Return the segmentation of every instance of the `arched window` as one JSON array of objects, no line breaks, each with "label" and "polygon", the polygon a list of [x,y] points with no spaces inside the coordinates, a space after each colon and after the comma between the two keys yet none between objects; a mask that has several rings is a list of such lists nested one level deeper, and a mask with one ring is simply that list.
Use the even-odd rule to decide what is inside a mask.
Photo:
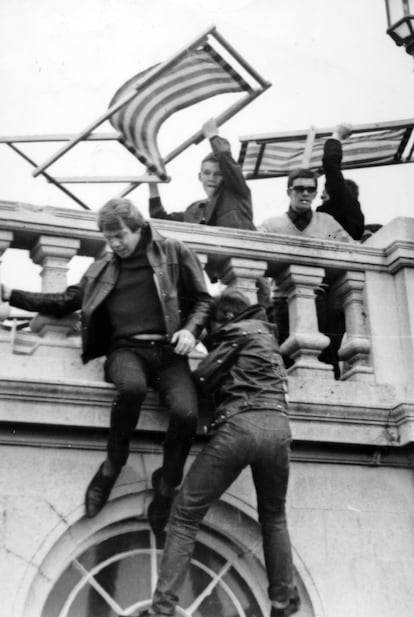
[{"label": "arched window", "polygon": [[[156,540],[146,522],[131,519],[103,528],[91,541],[90,546],[72,559],[51,590],[42,612],[42,617],[110,617],[135,614],[140,609],[148,605],[156,582],[157,566],[161,555],[163,540]],[[219,538],[204,532],[199,535],[192,561],[180,597],[180,606],[176,614],[191,617],[256,617],[263,614],[253,586],[246,577],[251,571],[248,564],[255,559],[250,555],[241,555],[235,547]],[[254,571],[259,565],[251,563]]]},{"label": "arched window", "polygon": [[[38,564],[37,573],[29,578],[20,609],[14,614],[23,617],[129,617],[150,604],[157,577],[164,539],[156,539],[150,530],[146,514],[150,491],[121,495],[109,501],[101,515],[93,519],[77,518],[75,512],[72,524],[64,518],[46,542],[48,548],[33,556],[32,564]],[[220,500],[211,507],[198,533],[193,558],[182,589],[176,615],[180,617],[269,617],[268,585],[263,560],[260,527],[256,521],[236,506]],[[308,573],[299,560],[302,574],[295,573],[302,603],[300,617],[323,617],[323,609]],[[312,591],[312,601],[302,579],[304,575]],[[315,613],[311,603],[316,601]]]}]

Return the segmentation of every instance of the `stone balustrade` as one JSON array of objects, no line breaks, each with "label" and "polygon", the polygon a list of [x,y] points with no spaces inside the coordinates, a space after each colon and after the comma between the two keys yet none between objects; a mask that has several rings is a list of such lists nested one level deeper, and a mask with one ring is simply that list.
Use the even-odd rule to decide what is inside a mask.
[{"label": "stone balustrade", "polygon": [[[254,301],[257,279],[264,276],[273,278],[288,301],[289,335],[282,345],[282,351],[291,357],[293,364],[289,371],[293,415],[297,437],[312,440],[323,435],[326,440],[345,441],[356,439],[356,428],[364,425],[364,431],[359,431],[358,439],[385,444],[391,439],[412,441],[412,410],[414,403],[414,297],[411,292],[414,284],[414,219],[395,219],[362,245],[220,228],[216,228],[157,220],[152,223],[160,232],[188,243],[197,253],[204,265],[209,256],[219,257],[222,267],[221,284],[238,286]],[[86,413],[78,421],[105,426],[107,419],[96,401],[106,401],[109,387],[102,382],[102,360],[84,366],[80,364],[76,319],[55,320],[38,315],[32,322],[31,331],[14,332],[0,331],[0,396],[15,397],[20,381],[31,387],[36,383],[47,399],[52,384],[61,384],[73,410],[81,407],[87,390]],[[105,245],[96,227],[94,213],[0,201],[0,258],[10,248],[29,250],[32,261],[41,266],[41,290],[54,292],[65,288],[70,261],[75,256],[98,257]],[[331,367],[317,359],[329,340],[318,329],[315,292],[323,283],[328,285],[332,296],[345,313],[346,332],[339,353],[342,364],[341,380],[335,380]],[[8,316],[8,307],[3,304],[0,308],[0,319]],[[46,420],[54,423],[52,406]],[[29,417],[35,414],[32,406]]]}]

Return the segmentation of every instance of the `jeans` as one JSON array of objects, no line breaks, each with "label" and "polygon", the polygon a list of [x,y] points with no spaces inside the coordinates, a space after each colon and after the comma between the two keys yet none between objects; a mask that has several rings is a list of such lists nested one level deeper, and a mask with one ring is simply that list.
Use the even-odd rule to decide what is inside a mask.
[{"label": "jeans", "polygon": [[285,501],[288,484],[291,434],[287,416],[272,410],[258,410],[239,414],[232,417],[218,428],[211,440],[197,457],[187,475],[176,499],[170,516],[165,545],[152,606],[156,613],[174,616],[180,588],[191,560],[198,528],[210,505],[222,495],[246,466],[250,465],[257,497],[259,521],[261,525],[265,563],[269,583],[268,592],[270,600],[284,602],[289,599],[293,586],[293,570],[291,546],[286,522]]},{"label": "jeans", "polygon": [[163,477],[166,483],[174,487],[181,483],[184,465],[196,431],[198,409],[196,388],[189,367],[187,357],[176,354],[171,345],[155,342],[141,342],[127,347],[120,347],[109,354],[105,368],[107,379],[115,384],[117,392],[111,408],[110,427],[108,443],[108,457],[114,464],[125,465],[129,452],[129,444],[138,422],[141,406],[150,384],[157,390],[170,415],[170,419],[164,442]]}]

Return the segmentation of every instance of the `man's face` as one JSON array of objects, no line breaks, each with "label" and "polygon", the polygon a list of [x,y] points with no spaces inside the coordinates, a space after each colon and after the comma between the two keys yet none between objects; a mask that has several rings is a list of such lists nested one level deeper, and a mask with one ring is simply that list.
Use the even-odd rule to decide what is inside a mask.
[{"label": "man's face", "polygon": [[120,227],[116,229],[105,229],[103,232],[104,238],[114,253],[121,258],[128,258],[134,253],[141,236],[141,228],[139,228],[135,231],[133,231],[122,222]]},{"label": "man's face", "polygon": [[205,192],[209,199],[219,187],[223,179],[223,175],[221,171],[220,167],[218,163],[213,161],[207,161],[202,164],[201,170],[199,174],[199,179],[201,182]]},{"label": "man's face", "polygon": [[302,178],[298,177],[293,180],[291,187],[289,187],[287,191],[290,198],[290,206],[292,210],[299,214],[307,211],[311,208],[312,202],[316,195],[316,183],[314,179],[310,178]]}]

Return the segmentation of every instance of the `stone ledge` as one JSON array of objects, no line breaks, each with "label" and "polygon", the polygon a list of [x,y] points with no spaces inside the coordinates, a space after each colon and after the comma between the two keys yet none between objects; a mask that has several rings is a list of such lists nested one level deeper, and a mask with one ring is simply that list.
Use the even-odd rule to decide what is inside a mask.
[{"label": "stone ledge", "polygon": [[[414,441],[414,399],[398,399],[396,389],[387,385],[360,384],[356,392],[355,384],[319,381],[316,388],[315,381],[310,381],[290,379],[290,417],[294,439],[303,441],[360,444],[369,444],[379,446],[402,445]],[[28,424],[95,429],[107,429],[110,406],[113,396],[113,386],[101,381],[66,381],[0,379],[0,423],[13,425]],[[140,431],[157,431],[165,429],[167,420],[154,391],[149,391],[140,419]],[[200,431],[207,422],[207,418],[200,418]]]},{"label": "stone ledge", "polygon": [[[332,443],[328,441],[313,441],[294,439],[292,443],[291,461],[299,464],[312,462],[320,464],[357,465],[376,467],[382,466],[409,469],[414,467],[414,443],[403,446],[397,444],[389,445],[342,443]],[[107,427],[103,429],[84,427],[0,423],[0,446],[19,448],[34,448],[58,450],[90,451],[105,452],[107,440]],[[131,442],[130,451],[138,455],[162,455],[163,432],[160,432],[161,426],[156,430],[142,430],[141,422]],[[192,457],[199,453],[208,439],[205,435],[199,434],[192,447],[191,453]]]},{"label": "stone ledge", "polygon": [[[188,243],[197,252],[231,257],[236,255],[248,259],[268,261],[272,268],[280,269],[281,265],[295,263],[311,265],[317,264],[322,267],[344,269],[348,268],[360,270],[388,270],[384,247],[339,242],[245,230],[206,226],[195,224],[158,220],[152,220],[152,224],[162,233]],[[96,227],[95,213],[47,206],[43,207],[17,202],[0,201],[0,224],[5,231],[14,231],[13,248],[31,248],[40,234],[67,236],[81,241],[79,255],[94,256],[105,246]]]}]

